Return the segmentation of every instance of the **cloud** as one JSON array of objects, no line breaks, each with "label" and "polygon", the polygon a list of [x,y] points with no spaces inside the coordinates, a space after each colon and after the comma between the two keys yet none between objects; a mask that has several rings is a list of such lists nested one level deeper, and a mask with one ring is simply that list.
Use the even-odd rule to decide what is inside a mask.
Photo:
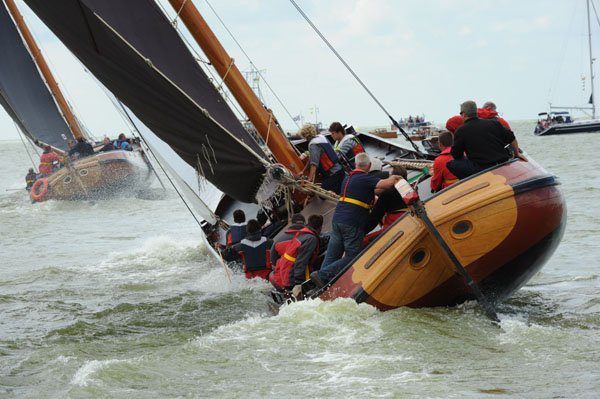
[{"label": "cloud", "polygon": [[459,36],[468,36],[472,34],[473,32],[472,28],[468,26],[464,26],[460,28],[458,32]]},{"label": "cloud", "polygon": [[528,33],[539,30],[543,30],[551,26],[552,17],[546,15],[528,19],[524,18],[516,18],[498,22],[493,26],[492,30],[496,32],[517,33],[521,34],[524,33]]}]

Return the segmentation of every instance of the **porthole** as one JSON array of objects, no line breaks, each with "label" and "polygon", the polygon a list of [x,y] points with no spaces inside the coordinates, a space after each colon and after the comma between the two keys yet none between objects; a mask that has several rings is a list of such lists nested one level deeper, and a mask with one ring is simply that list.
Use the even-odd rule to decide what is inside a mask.
[{"label": "porthole", "polygon": [[420,269],[424,267],[428,263],[430,259],[430,253],[428,249],[424,248],[419,248],[412,253],[410,257],[410,266],[416,269]]},{"label": "porthole", "polygon": [[79,175],[83,177],[83,176],[87,176],[88,174],[88,170],[86,169],[82,169],[80,170],[79,171]]},{"label": "porthole", "polygon": [[467,220],[462,220],[457,222],[452,226],[451,230],[452,236],[458,239],[466,238],[466,237],[470,236],[473,231],[473,225],[471,221]]},{"label": "porthole", "polygon": [[72,180],[71,176],[65,176],[63,179],[63,183],[65,184],[69,184],[73,181]]}]

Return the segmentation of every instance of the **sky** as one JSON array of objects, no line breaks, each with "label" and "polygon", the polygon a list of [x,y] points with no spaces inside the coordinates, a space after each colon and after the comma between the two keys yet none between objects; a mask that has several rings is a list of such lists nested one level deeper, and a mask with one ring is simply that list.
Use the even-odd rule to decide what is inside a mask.
[{"label": "sky", "polygon": [[[492,1],[466,0],[296,0],[299,4],[390,113],[396,118],[419,114],[439,124],[457,113],[461,102],[471,99],[480,104],[491,99],[497,104],[499,112],[508,120],[535,119],[538,112],[546,111],[550,101],[555,105],[585,105],[590,93],[585,0],[502,0]],[[287,0],[208,0],[260,70],[265,70],[265,78],[292,116],[301,114],[308,121],[318,120],[327,125],[336,120],[356,126],[388,125],[387,117],[344,68]],[[67,50],[21,1],[16,1],[80,120],[98,138],[129,130],[98,84]],[[207,0],[193,0],[196,5],[241,70],[250,70],[250,64],[208,6]],[[287,131],[296,130],[295,125],[263,83],[264,99]],[[18,137],[13,123],[4,111],[0,109],[0,139],[14,139]],[[600,28],[592,12],[593,52],[600,58]],[[165,0],[160,0],[171,16],[175,13]],[[599,12],[600,1],[594,0]]]}]

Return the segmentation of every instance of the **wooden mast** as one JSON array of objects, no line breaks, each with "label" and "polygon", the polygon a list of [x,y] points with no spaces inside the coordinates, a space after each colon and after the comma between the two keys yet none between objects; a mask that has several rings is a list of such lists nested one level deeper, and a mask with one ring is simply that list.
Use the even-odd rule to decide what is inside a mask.
[{"label": "wooden mast", "polygon": [[216,37],[191,0],[168,0],[184,23],[213,66],[219,74],[257,130],[273,154],[276,160],[295,174],[300,174],[304,167],[296,151],[279,127],[271,111],[267,110],[248,84],[232,59],[228,54]]},{"label": "wooden mast", "polygon": [[78,139],[83,137],[81,129],[71,109],[59,88],[57,83],[32,35],[16,5],[13,0],[4,0],[4,1],[18,28],[35,62],[44,78],[60,109],[74,137]]}]

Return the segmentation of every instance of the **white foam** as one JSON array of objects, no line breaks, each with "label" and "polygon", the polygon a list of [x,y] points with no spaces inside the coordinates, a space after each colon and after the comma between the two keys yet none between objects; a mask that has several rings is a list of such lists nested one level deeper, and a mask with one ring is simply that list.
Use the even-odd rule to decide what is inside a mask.
[{"label": "white foam", "polygon": [[107,366],[118,363],[125,363],[129,360],[109,359],[107,360],[96,360],[86,361],[76,372],[71,380],[71,384],[79,386],[86,386],[94,380],[91,377],[92,375]]}]

